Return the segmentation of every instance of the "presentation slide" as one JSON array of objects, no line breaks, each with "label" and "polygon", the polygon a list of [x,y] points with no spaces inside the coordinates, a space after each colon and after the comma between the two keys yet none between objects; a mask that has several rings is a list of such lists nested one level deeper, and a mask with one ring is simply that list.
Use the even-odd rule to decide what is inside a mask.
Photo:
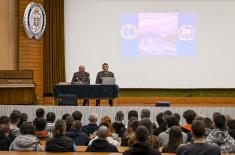
[{"label": "presentation slide", "polygon": [[116,78],[116,81],[120,88],[235,88],[235,43],[234,45],[235,37],[235,0],[134,0],[65,0],[65,53],[66,81],[71,82],[73,73],[78,71],[78,67],[81,63],[86,66],[86,71],[90,73],[91,84],[95,84],[96,75],[102,68],[103,63],[109,63],[109,70],[113,72]]}]

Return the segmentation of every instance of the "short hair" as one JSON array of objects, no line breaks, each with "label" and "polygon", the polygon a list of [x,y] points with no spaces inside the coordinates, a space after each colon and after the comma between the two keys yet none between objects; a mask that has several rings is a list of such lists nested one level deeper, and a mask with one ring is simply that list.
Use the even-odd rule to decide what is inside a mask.
[{"label": "short hair", "polygon": [[17,112],[15,112],[13,111],[10,116],[10,121],[11,123],[16,124],[17,123],[18,124],[20,120],[21,114]]},{"label": "short hair", "polygon": [[66,124],[64,120],[58,119],[55,123],[53,131],[53,136],[57,136],[64,135],[64,134],[66,130]]},{"label": "short hair", "polygon": [[25,113],[21,113],[20,121],[17,126],[20,128],[20,126],[21,126],[23,122],[27,122],[28,118],[28,115]]},{"label": "short hair", "polygon": [[213,122],[212,121],[209,117],[205,117],[205,119],[204,117],[202,121],[206,129],[207,128],[212,129],[213,125]]},{"label": "short hair", "polygon": [[109,128],[108,130],[107,126],[105,126],[101,125],[101,127],[100,125],[97,131],[98,138],[106,138],[108,136]]},{"label": "short hair", "polygon": [[136,129],[135,136],[135,140],[139,142],[146,142],[147,141],[150,134],[148,129],[144,126],[140,126]]},{"label": "short hair", "polygon": [[133,117],[137,117],[138,120],[138,112],[135,110],[130,110],[128,113],[128,121],[131,117],[135,116]]},{"label": "short hair", "polygon": [[173,116],[177,118],[178,124],[180,123],[181,116],[177,113],[174,113]]},{"label": "short hair", "polygon": [[69,131],[72,126],[73,122],[74,122],[74,118],[72,116],[68,116],[65,121],[66,123],[66,131]]},{"label": "short hair", "polygon": [[109,64],[107,63],[103,63],[102,66],[107,65]]},{"label": "short hair", "polygon": [[96,122],[97,120],[97,114],[96,113],[92,113],[91,115],[90,113],[88,120],[91,122]]},{"label": "short hair", "polygon": [[82,113],[79,111],[75,111],[72,113],[72,118],[73,116],[74,120],[78,120],[81,121],[82,117]]},{"label": "short hair", "polygon": [[173,114],[172,111],[168,110],[164,111],[164,117],[165,117],[169,116]]},{"label": "short hair", "polygon": [[169,128],[173,126],[177,126],[178,124],[178,119],[173,115],[169,116],[166,118],[166,123],[168,127]]},{"label": "short hair", "polygon": [[34,135],[34,128],[32,124],[32,123],[27,122],[23,122],[20,128],[20,133],[24,135],[29,135],[27,134],[31,135]]},{"label": "short hair", "polygon": [[159,126],[164,123],[164,114],[161,112],[156,115],[156,120]]},{"label": "short hair", "polygon": [[192,127],[192,133],[195,137],[200,138],[204,137],[206,132],[205,127],[202,121],[196,120],[194,122],[193,120]]},{"label": "short hair", "polygon": [[44,109],[42,108],[38,108],[36,111],[36,117],[39,118],[43,118],[45,113]]},{"label": "short hair", "polygon": [[40,118],[38,118],[38,120],[37,118],[35,122],[36,130],[40,131],[45,130],[47,122],[46,119]]},{"label": "short hair", "polygon": [[66,113],[62,116],[62,120],[64,120],[65,121],[68,116],[72,116],[70,115],[72,114]]},{"label": "short hair", "polygon": [[10,120],[11,119],[7,116],[4,115],[0,117],[0,124],[9,124]]},{"label": "short hair", "polygon": [[75,120],[72,124],[72,128],[79,131],[82,131],[82,122],[78,120]]},{"label": "short hair", "polygon": [[144,118],[150,118],[150,114],[151,114],[150,110],[146,109],[142,109],[141,112],[141,116],[139,117]]},{"label": "short hair", "polygon": [[233,119],[231,119],[227,121],[227,125],[229,130],[234,130],[235,128],[235,120]]},{"label": "short hair", "polygon": [[226,120],[225,116],[221,114],[218,114],[214,116],[214,120],[213,120],[215,124],[215,125],[218,129],[222,129],[223,130],[225,126],[226,122]]},{"label": "short hair", "polygon": [[48,112],[46,116],[47,122],[54,123],[55,119],[55,113],[53,112]]},{"label": "short hair", "polygon": [[149,134],[152,134],[153,130],[152,124],[151,120],[147,118],[142,118],[144,119],[140,120],[140,125],[142,126],[144,126],[149,130]]},{"label": "short hair", "polygon": [[184,112],[183,115],[183,116],[188,124],[192,124],[193,121],[196,116],[196,113],[192,110],[188,110]]},{"label": "short hair", "polygon": [[123,121],[124,119],[124,115],[123,111],[119,111],[116,113],[115,120],[118,121]]}]

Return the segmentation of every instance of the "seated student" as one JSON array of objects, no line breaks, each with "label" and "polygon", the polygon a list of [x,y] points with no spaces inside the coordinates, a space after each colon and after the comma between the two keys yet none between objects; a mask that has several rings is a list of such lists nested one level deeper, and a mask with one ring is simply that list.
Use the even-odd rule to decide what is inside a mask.
[{"label": "seated student", "polygon": [[10,132],[10,127],[9,122],[7,122],[6,123],[5,118],[7,118],[6,116],[2,116],[1,118],[0,116],[0,151],[8,151],[11,144],[11,142],[9,138],[8,137],[8,136]]},{"label": "seated student", "polygon": [[20,130],[17,125],[18,125],[19,121],[20,123],[20,119],[21,113],[19,111],[13,110],[10,116],[10,131],[9,138],[12,142],[20,133]]},{"label": "seated student", "polygon": [[196,113],[192,110],[188,110],[184,112],[183,117],[184,117],[186,121],[186,125],[185,123],[182,127],[183,132],[187,133],[192,131],[191,130],[192,123],[196,116]]},{"label": "seated student", "polygon": [[213,127],[213,123],[211,119],[209,117],[205,117],[205,119],[204,117],[202,121],[205,127],[206,133],[205,132],[205,137],[207,137],[211,131]]},{"label": "seated student", "polygon": [[166,146],[162,148],[162,152],[165,153],[176,153],[176,151],[179,145],[183,143],[183,139],[182,132],[181,128],[178,126],[174,126],[170,128],[169,133],[169,140]]},{"label": "seated student", "polygon": [[108,128],[109,130],[109,137],[111,137],[115,140],[118,140],[118,136],[115,132],[114,127],[113,129],[111,118],[110,117],[106,115],[107,116],[105,116],[101,118],[101,122],[107,122],[109,126]]},{"label": "seated student", "polygon": [[34,127],[36,124],[36,120],[40,118],[44,118],[45,112],[43,108],[38,108],[36,111],[36,117],[33,121],[33,123]]},{"label": "seated student", "polygon": [[73,116],[74,120],[78,120],[81,121],[82,117],[82,113],[79,111],[75,111],[72,113],[72,118]]},{"label": "seated student", "polygon": [[55,119],[56,117],[55,118],[55,113],[51,112],[48,112],[46,116],[47,123],[46,126],[46,130],[48,131],[48,135],[49,137],[53,137],[53,132]]},{"label": "seated student", "polygon": [[224,115],[220,114],[216,114],[215,116],[214,114],[214,127],[206,138],[206,143],[211,144],[217,144],[220,148],[223,154],[224,153],[235,153],[235,141],[229,134],[225,129],[226,129],[226,120]]},{"label": "seated student", "polygon": [[115,131],[118,135],[120,137],[122,137],[122,134],[121,129],[126,126],[123,124],[124,116],[124,115],[123,111],[119,111],[116,113],[115,120],[115,121],[112,125]]},{"label": "seated student", "polygon": [[134,118],[135,117],[138,121],[138,112],[135,110],[130,110],[128,113],[128,124],[124,127],[121,129],[121,135],[123,135],[126,131],[126,127],[127,127],[129,123],[131,118],[133,117]]},{"label": "seated student", "polygon": [[117,147],[111,144],[107,141],[108,133],[109,130],[108,129],[106,126],[101,125],[98,129],[97,134],[98,137],[92,141],[91,140],[91,144],[87,147],[86,152],[118,152],[118,151]]},{"label": "seated student", "polygon": [[67,132],[66,131],[66,136],[70,137],[71,138],[72,138],[75,144],[75,145],[80,146],[87,146],[90,140],[90,139],[86,134],[82,132],[82,123],[79,121],[77,120],[73,122],[71,129]]},{"label": "seated student", "polygon": [[[177,126],[178,124],[178,119],[173,115],[169,116],[166,118],[167,127],[167,130],[166,131],[161,133],[158,137],[159,138],[160,146],[166,147],[165,146],[167,145],[169,138],[169,131],[172,126]],[[183,143],[185,144],[187,142],[188,138],[187,134],[183,132],[182,131],[183,139]]]},{"label": "seated student", "polygon": [[35,122],[36,131],[35,132],[35,136],[39,138],[39,139],[43,139],[48,137],[48,131],[46,129],[46,123],[47,125],[46,119],[40,118],[38,118]]},{"label": "seated student", "polygon": [[153,146],[149,143],[149,139],[148,141],[150,135],[149,131],[146,127],[142,126],[139,126],[136,131],[135,134],[135,141],[133,145],[127,150],[122,154],[125,155],[160,155],[160,152],[152,147]]},{"label": "seated student", "polygon": [[139,125],[139,122],[136,117],[132,117],[137,119],[130,120],[128,124],[127,130],[126,131],[123,135],[121,139],[121,146],[129,146],[129,142],[131,138],[132,140],[135,136],[135,132]]},{"label": "seated student", "polygon": [[228,131],[229,135],[235,139],[235,120],[233,119],[231,119],[227,121]]},{"label": "seated student", "polygon": [[54,127],[53,134],[53,138],[47,140],[45,147],[45,151],[48,152],[74,152],[76,151],[76,147],[75,144],[72,139],[66,136],[65,135],[66,128],[66,124],[64,120],[62,120],[58,119],[55,124]]},{"label": "seated student", "polygon": [[84,125],[83,127],[83,131],[89,135],[94,133],[98,128],[97,121],[97,114],[96,113],[92,113],[91,115],[90,113],[88,120],[89,120],[89,124],[88,125]]},{"label": "seated student", "polygon": [[28,115],[25,113],[21,113],[20,121],[17,126],[18,126],[19,129],[20,127],[21,126],[23,122],[27,122],[28,120]]},{"label": "seated student", "polygon": [[20,130],[20,135],[17,136],[12,143],[9,148],[10,151],[42,151],[42,146],[40,145],[40,141],[34,134],[34,129],[32,124],[28,122],[25,122],[21,125]]},{"label": "seated student", "polygon": [[72,116],[68,116],[65,120],[66,124],[66,131],[69,131],[71,128],[74,121],[74,118]]},{"label": "seated student", "polygon": [[65,113],[62,117],[61,119],[65,121],[68,116],[73,116],[71,114],[67,113]]},{"label": "seated student", "polygon": [[[101,122],[99,126],[99,127],[102,126],[106,126],[108,129],[108,135],[106,136],[106,140],[111,144],[115,146],[119,146],[119,144],[116,140],[112,139],[114,138],[110,136],[110,129],[109,131],[110,124],[107,122]],[[91,145],[94,140],[98,139],[98,133],[95,133],[96,135],[89,143],[88,145]]]},{"label": "seated student", "polygon": [[157,121],[159,127],[154,130],[153,134],[156,136],[157,136],[161,133],[165,131],[166,131],[166,124],[164,120],[164,115],[161,111],[156,117],[156,121]]},{"label": "seated student", "polygon": [[203,123],[201,121],[195,120],[192,125],[192,135],[195,143],[189,144],[180,145],[177,150],[176,155],[221,155],[221,151],[219,147],[215,144],[206,144],[205,141],[205,127]]}]

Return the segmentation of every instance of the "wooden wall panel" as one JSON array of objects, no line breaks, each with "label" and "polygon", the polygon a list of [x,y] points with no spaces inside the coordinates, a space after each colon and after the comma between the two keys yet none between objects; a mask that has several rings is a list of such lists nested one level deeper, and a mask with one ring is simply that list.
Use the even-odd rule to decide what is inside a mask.
[{"label": "wooden wall panel", "polygon": [[[34,81],[36,85],[36,90],[37,102],[42,104],[43,100],[43,37],[38,40],[32,39],[27,38],[27,37],[24,30],[23,23],[23,19],[24,11],[26,7],[32,0],[19,0],[19,68],[20,70],[27,69],[32,69],[34,72]],[[33,2],[35,2],[39,3],[43,5],[43,0],[33,0]]]}]

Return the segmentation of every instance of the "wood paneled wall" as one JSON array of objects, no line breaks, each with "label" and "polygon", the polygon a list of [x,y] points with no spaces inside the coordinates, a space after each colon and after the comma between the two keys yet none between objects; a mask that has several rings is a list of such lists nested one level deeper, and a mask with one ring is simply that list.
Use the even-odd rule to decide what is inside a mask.
[{"label": "wood paneled wall", "polygon": [[[23,19],[24,11],[26,7],[32,0],[19,0],[19,68],[20,70],[27,69],[32,69],[34,72],[34,81],[36,85],[36,90],[37,102],[42,104],[43,100],[43,37],[38,40],[32,39],[30,39],[26,36],[23,25]],[[43,0],[33,0],[33,2],[35,2],[39,3],[43,5]]]}]

